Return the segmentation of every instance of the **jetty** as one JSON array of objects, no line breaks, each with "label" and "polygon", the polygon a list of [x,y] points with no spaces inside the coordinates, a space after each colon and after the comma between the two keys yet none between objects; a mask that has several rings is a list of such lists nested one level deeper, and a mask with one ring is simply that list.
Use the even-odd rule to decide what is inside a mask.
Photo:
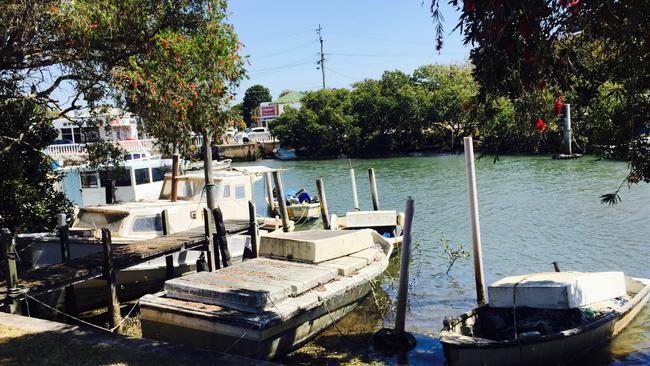
[{"label": "jetty", "polygon": [[[19,293],[12,295],[20,300],[26,294],[33,297],[79,283],[104,276],[106,272],[105,263],[106,259],[104,253],[96,253],[88,256],[72,259],[67,262],[34,269],[21,274],[18,280]],[[155,258],[169,255],[178,252],[204,247],[208,250],[208,240],[203,226],[188,230],[124,245],[115,246],[112,251],[112,270],[117,271],[146,262]],[[225,222],[226,234],[235,234],[245,232],[249,229],[249,222]],[[0,308],[5,306],[13,300],[8,297],[8,290],[4,279],[0,284]]]}]

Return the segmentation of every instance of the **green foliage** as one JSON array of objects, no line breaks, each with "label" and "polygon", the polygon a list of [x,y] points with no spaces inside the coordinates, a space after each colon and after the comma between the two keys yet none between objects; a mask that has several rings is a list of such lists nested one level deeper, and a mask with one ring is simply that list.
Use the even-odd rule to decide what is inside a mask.
[{"label": "green foliage", "polygon": [[457,142],[463,135],[473,133],[475,128],[471,105],[472,97],[476,94],[477,86],[471,78],[471,68],[466,65],[451,66],[427,65],[417,69],[411,76],[399,71],[385,72],[380,80],[366,80],[354,84],[351,91],[344,89],[328,89],[308,93],[302,101],[302,108],[298,111],[288,110],[273,123],[273,134],[278,137],[284,145],[295,148],[307,156],[331,156],[341,154],[361,156],[375,156],[422,149],[450,149],[450,135]]},{"label": "green foliage", "polygon": [[261,85],[257,84],[250,87],[246,90],[244,96],[241,109],[242,113],[241,114],[247,126],[252,126],[252,117],[254,110],[258,107],[260,103],[264,102],[268,102],[272,100],[272,97],[270,93],[269,89]]},{"label": "green foliage", "polygon": [[0,163],[0,191],[4,197],[0,200],[0,227],[10,229],[14,234],[21,231],[50,231],[56,227],[56,214],[65,213],[71,218],[73,213],[72,205],[55,186],[62,178],[61,174],[54,171],[51,166],[53,161],[41,151],[56,137],[56,130],[50,125],[42,122],[49,120],[44,106],[33,99],[17,99],[9,96],[17,91],[11,89],[11,85],[0,84],[0,130],[2,134],[0,141],[1,158]]},{"label": "green foliage", "polygon": [[469,251],[465,250],[462,244],[459,244],[458,248],[452,247],[451,242],[444,233],[439,240],[443,248],[443,253],[442,258],[446,260],[448,265],[445,274],[449,274],[450,271],[454,264],[459,260],[466,260],[471,257]]}]

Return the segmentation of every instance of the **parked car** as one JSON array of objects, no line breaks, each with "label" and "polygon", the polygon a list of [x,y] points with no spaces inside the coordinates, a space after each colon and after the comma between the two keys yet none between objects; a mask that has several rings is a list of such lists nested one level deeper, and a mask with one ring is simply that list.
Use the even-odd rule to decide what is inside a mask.
[{"label": "parked car", "polygon": [[242,131],[237,133],[234,138],[236,142],[244,143],[248,143],[254,138],[269,133],[268,128],[264,127],[255,127],[251,128],[247,128]]}]

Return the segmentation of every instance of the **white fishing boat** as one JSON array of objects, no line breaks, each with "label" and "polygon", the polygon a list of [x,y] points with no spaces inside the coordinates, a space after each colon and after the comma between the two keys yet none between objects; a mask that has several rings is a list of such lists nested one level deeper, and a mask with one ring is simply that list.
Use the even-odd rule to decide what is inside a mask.
[{"label": "white fishing boat", "polygon": [[397,248],[401,245],[402,239],[402,228],[404,221],[404,212],[397,213],[395,210],[379,210],[377,211],[354,211],[348,212],[343,216],[331,215],[330,223],[332,230],[355,230],[367,228],[373,229],[383,236]]},{"label": "white fishing boat", "polygon": [[261,236],[260,258],[245,261],[213,273],[202,272],[167,281],[164,292],[142,297],[140,302],[143,337],[192,345],[260,359],[270,359],[287,353],[303,344],[354,309],[370,291],[372,281],[386,269],[393,246],[373,230],[343,231],[315,230],[309,231],[270,234]]},{"label": "white fishing boat", "polygon": [[[293,190],[285,192],[285,198],[287,213],[289,219],[299,223],[319,219],[321,214],[320,209],[320,202],[318,197],[311,197],[308,192],[303,189],[296,191]],[[277,196],[274,201],[274,205],[276,212],[280,209],[278,207]]]},{"label": "white fishing boat", "polygon": [[650,296],[650,280],[623,276],[623,272],[600,272],[592,273],[570,272],[555,272],[509,277],[490,285],[488,291],[490,302],[456,318],[445,320],[440,336],[447,364],[451,366],[464,365],[506,366],[511,365],[561,365],[573,361],[606,344],[626,327],[647,303]]}]

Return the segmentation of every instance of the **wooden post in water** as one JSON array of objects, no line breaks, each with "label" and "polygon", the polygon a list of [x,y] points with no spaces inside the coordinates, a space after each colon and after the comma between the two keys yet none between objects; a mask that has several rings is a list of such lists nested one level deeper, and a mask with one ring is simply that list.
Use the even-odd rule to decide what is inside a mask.
[{"label": "wooden post in water", "polygon": [[225,227],[223,215],[221,209],[218,207],[213,210],[216,229],[216,239],[218,244],[222,262],[224,268],[231,266],[231,256],[229,250],[226,236],[227,234]]},{"label": "wooden post in water", "polygon": [[203,133],[203,147],[204,169],[205,184],[207,205],[210,210],[214,209],[216,207],[215,194],[215,188],[213,179],[212,156],[212,149],[210,141],[210,136],[206,129]]},{"label": "wooden post in water", "polygon": [[171,202],[176,202],[177,200],[177,179],[179,168],[179,161],[180,155],[178,154],[173,154],[172,171],[171,184],[172,182],[171,191]]},{"label": "wooden post in water", "polygon": [[376,211],[380,210],[379,205],[379,200],[376,182],[376,180],[374,168],[369,168],[368,171],[371,189],[372,201],[373,206],[373,210]]},{"label": "wooden post in water", "polygon": [[[59,238],[61,250],[61,263],[67,263],[71,260],[69,241],[69,227],[67,224],[67,218],[65,213],[59,213],[57,223],[59,234]],[[64,290],[64,307],[67,314],[76,314],[76,298],[74,290],[74,286],[70,286],[66,286]]]},{"label": "wooden post in water", "polygon": [[[175,277],[175,273],[173,261],[173,256],[174,255],[170,254],[165,256],[166,266],[166,279],[170,279]],[[164,209],[161,214],[162,226],[163,236],[170,235],[170,230],[169,213],[167,209]]]},{"label": "wooden post in water", "polygon": [[572,154],[571,141],[572,130],[571,127],[571,115],[570,104],[566,103],[562,105],[563,119],[563,147],[564,153],[571,155]]},{"label": "wooden post in water", "polygon": [[273,195],[272,179],[271,174],[270,172],[266,172],[265,174],[264,172],[265,178],[266,196],[267,200],[268,214],[269,217],[273,217],[274,204],[272,203],[274,202]]},{"label": "wooden post in water", "polygon": [[409,274],[409,267],[411,248],[411,235],[414,212],[414,200],[409,196],[406,201],[405,216],[405,220],[403,234],[403,242],[401,248],[400,272],[396,311],[395,326],[395,335],[398,337],[403,337],[404,333],[407,302]]},{"label": "wooden post in water", "polygon": [[278,202],[279,212],[282,220],[283,228],[283,232],[289,232],[289,223],[285,197],[284,195],[284,191],[282,179],[278,171],[273,171],[273,178],[275,185]]},{"label": "wooden post in water", "polygon": [[253,201],[248,201],[249,213],[249,232],[251,243],[252,258],[257,258],[259,254],[259,234],[256,217],[256,209],[255,205]]},{"label": "wooden post in water", "polygon": [[21,310],[20,303],[17,296],[21,293],[17,286],[18,278],[18,274],[16,264],[16,259],[15,240],[12,234],[8,228],[3,228],[1,235],[1,249],[4,256],[6,265],[5,268],[5,278],[7,289],[7,298],[6,311],[12,314],[21,314]]},{"label": "wooden post in water", "polygon": [[208,251],[208,257],[207,259],[209,271],[214,272],[218,267],[218,251],[216,243],[214,241],[214,226],[211,212],[209,208],[205,207],[203,210],[204,224],[204,228],[206,239]]},{"label": "wooden post in water", "polygon": [[467,172],[467,176],[472,233],[473,258],[477,298],[477,304],[485,304],[485,292],[483,266],[479,219],[476,184],[473,145],[473,141],[471,136],[469,137],[464,137],[464,149]]},{"label": "wooden post in water", "polygon": [[360,209],[358,198],[356,183],[355,171],[351,166],[350,169],[351,183],[352,189],[353,203],[355,211],[359,211]]},{"label": "wooden post in water", "polygon": [[110,315],[110,322],[111,328],[118,327],[115,329],[115,333],[122,334],[122,327],[118,326],[121,322],[120,306],[117,294],[116,281],[116,272],[113,265],[112,246],[111,234],[109,229],[104,228],[101,230],[102,234],[102,240],[104,255],[104,275],[107,281],[109,293],[109,298],[108,311]]},{"label": "wooden post in water", "polygon": [[323,228],[328,231],[331,227],[328,208],[326,196],[323,182],[322,178],[316,181],[317,188],[320,201],[320,206],[321,216],[323,223]]}]

